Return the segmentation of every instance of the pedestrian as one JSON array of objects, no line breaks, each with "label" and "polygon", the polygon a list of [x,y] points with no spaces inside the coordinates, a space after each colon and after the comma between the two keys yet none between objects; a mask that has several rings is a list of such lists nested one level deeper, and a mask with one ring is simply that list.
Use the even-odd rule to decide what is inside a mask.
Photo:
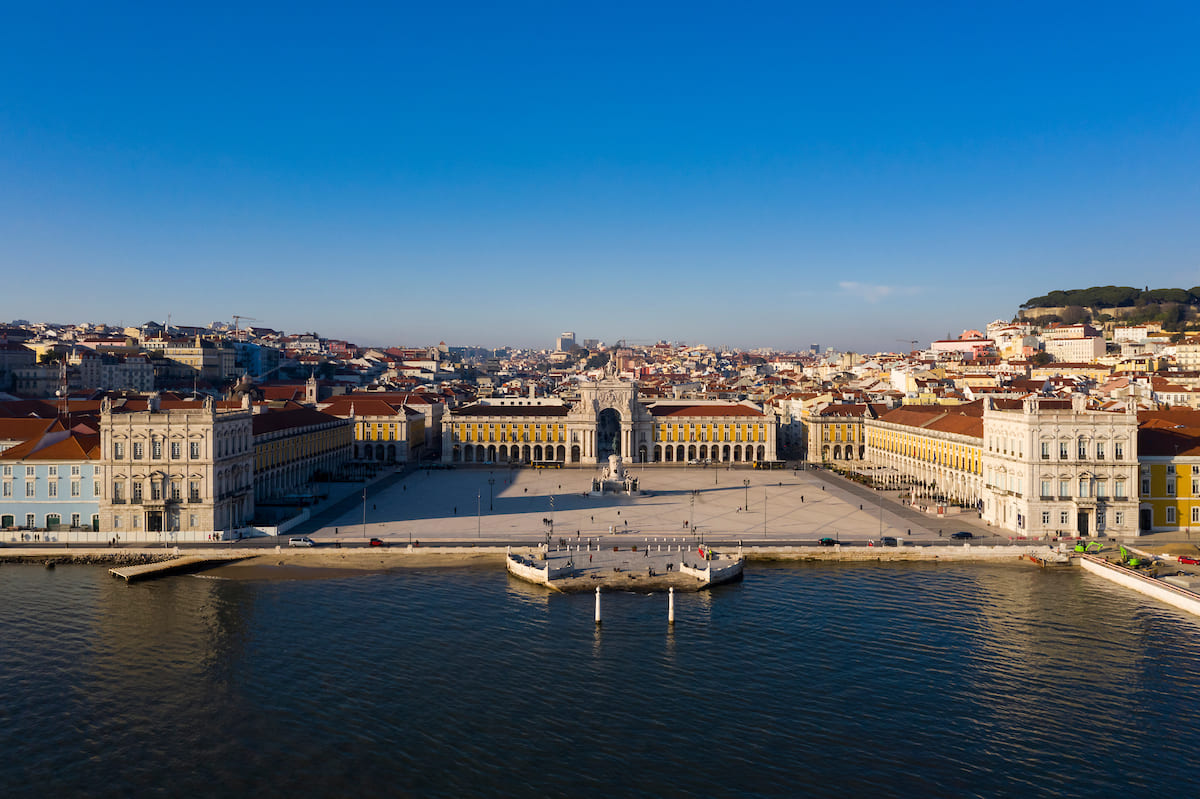
[{"label": "pedestrian", "polygon": [[801,495],[801,502],[804,503],[805,501],[804,495]]},{"label": "pedestrian", "polygon": [[378,510],[377,509],[377,507],[374,503],[372,506],[372,511]]},{"label": "pedestrian", "polygon": [[861,503],[860,506],[860,512],[863,508],[863,506]]},{"label": "pedestrian", "polygon": [[593,558],[593,554],[589,554],[589,563],[591,563]]},{"label": "pedestrian", "polygon": [[594,515],[592,515],[591,517],[590,515],[590,519],[594,524]]},{"label": "pedestrian", "polygon": [[454,506],[453,511],[453,515],[456,515],[457,513],[457,508],[458,507]]}]

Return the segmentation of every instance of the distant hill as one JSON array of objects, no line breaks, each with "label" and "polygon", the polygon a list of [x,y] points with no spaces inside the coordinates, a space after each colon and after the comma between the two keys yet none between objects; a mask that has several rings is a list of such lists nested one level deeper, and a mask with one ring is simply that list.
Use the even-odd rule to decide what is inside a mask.
[{"label": "distant hill", "polygon": [[1085,321],[1102,322],[1117,318],[1129,323],[1160,322],[1164,330],[1175,331],[1183,330],[1188,320],[1200,316],[1200,286],[1191,289],[1169,288],[1154,289],[1112,286],[1099,286],[1085,289],[1059,290],[1028,300],[1020,306],[1019,318],[1062,322],[1073,324]]},{"label": "distant hill", "polygon": [[1053,291],[1044,296],[1031,298],[1021,305],[1023,309],[1077,306],[1095,309],[1127,307],[1151,304],[1176,303],[1188,305],[1200,305],[1200,286],[1188,290],[1176,288],[1150,289],[1138,289],[1130,287],[1101,286],[1092,288],[1061,291]]}]

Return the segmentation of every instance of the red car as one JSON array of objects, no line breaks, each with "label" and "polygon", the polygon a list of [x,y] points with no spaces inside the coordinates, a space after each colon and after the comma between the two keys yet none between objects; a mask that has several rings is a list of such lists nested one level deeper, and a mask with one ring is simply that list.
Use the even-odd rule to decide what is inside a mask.
[{"label": "red car", "polygon": [[373,547],[377,547],[384,546],[384,542],[378,538],[371,538],[369,541],[369,546]]},{"label": "red car", "polygon": [[1177,558],[1179,564],[1188,565],[1200,565],[1200,558],[1188,556],[1181,556]]}]

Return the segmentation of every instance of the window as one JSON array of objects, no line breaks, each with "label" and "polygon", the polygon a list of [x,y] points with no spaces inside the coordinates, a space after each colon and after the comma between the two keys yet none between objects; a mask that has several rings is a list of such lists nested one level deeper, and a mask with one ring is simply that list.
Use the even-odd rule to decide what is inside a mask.
[{"label": "window", "polygon": [[27,466],[25,474],[27,478],[34,478],[36,475],[36,470],[34,466]]},{"label": "window", "polygon": [[189,516],[189,528],[195,528],[197,524],[197,516],[193,514]]},{"label": "window", "polygon": [[1044,525],[1050,525],[1051,513],[1048,511],[1043,511],[1041,515],[1041,523]]},{"label": "window", "polygon": [[113,516],[113,526],[114,530],[120,530],[122,527],[122,521],[120,516]]},{"label": "window", "polygon": [[181,446],[180,442],[171,442],[170,447],[170,458],[177,461],[181,456]]},{"label": "window", "polygon": [[30,513],[26,515],[26,527],[31,529],[35,527],[35,514]]},{"label": "window", "polygon": [[132,455],[133,459],[142,459],[144,455],[144,446],[142,442],[134,442],[132,446]]},{"label": "window", "polygon": [[1106,525],[1106,515],[1104,509],[1097,510],[1097,516],[1096,520],[1097,524],[1097,530],[1102,530]]},{"label": "window", "polygon": [[73,477],[79,477],[81,473],[81,469],[79,465],[72,465],[70,468],[70,475]]},{"label": "window", "polygon": [[1114,524],[1119,528],[1123,523],[1124,513],[1121,511],[1116,511],[1114,514]]},{"label": "window", "polygon": [[1048,479],[1043,479],[1040,484],[1041,488],[1040,497],[1047,498],[1051,497],[1051,481]]},{"label": "window", "polygon": [[1166,524],[1172,524],[1176,523],[1176,509],[1173,507],[1166,507],[1165,520]]},{"label": "window", "polygon": [[118,503],[123,501],[124,495],[124,482],[115,482],[113,485],[113,501]]},{"label": "window", "polygon": [[201,457],[200,450],[200,442],[189,442],[189,457],[193,459],[198,459]]},{"label": "window", "polygon": [[1200,506],[1193,506],[1191,509],[1191,522],[1194,524],[1200,523]]},{"label": "window", "polygon": [[1097,498],[1103,499],[1107,497],[1107,480],[1098,480],[1095,485],[1096,489],[1095,493]]},{"label": "window", "polygon": [[1166,482],[1166,494],[1169,496],[1174,496],[1176,493],[1176,482],[1174,478],[1169,478]]},{"label": "window", "polygon": [[162,486],[159,480],[151,480],[151,500],[158,501],[162,499]]},{"label": "window", "polygon": [[47,468],[47,473],[48,477],[55,478],[58,476],[58,469],[57,465],[49,465]]},{"label": "window", "polygon": [[1063,441],[1064,442],[1060,442],[1059,453],[1059,457],[1062,461],[1068,459],[1068,447],[1067,442]]},{"label": "window", "polygon": [[1049,442],[1043,441],[1041,444],[1041,459],[1050,459],[1050,446]]},{"label": "window", "polygon": [[162,459],[162,442],[158,439],[154,439],[151,444],[151,458],[157,460]]},{"label": "window", "polygon": [[3,477],[11,477],[13,472],[12,471],[12,465],[3,465]]},{"label": "window", "polygon": [[93,496],[98,498],[101,494],[101,485],[100,480],[93,479]]},{"label": "window", "polygon": [[33,498],[35,495],[35,483],[27,481],[25,484],[25,494],[26,498]]},{"label": "window", "polygon": [[1114,459],[1118,461],[1124,460],[1124,446],[1123,442],[1114,442]]},{"label": "window", "polygon": [[56,498],[58,495],[58,483],[55,481],[51,481],[47,483],[48,493],[49,498]]},{"label": "window", "polygon": [[1150,496],[1150,477],[1142,477],[1141,484],[1141,494],[1144,496]]},{"label": "window", "polygon": [[1098,460],[1103,460],[1105,457],[1105,444],[1102,442],[1097,442],[1095,446],[1095,458]]},{"label": "window", "polygon": [[1176,468],[1174,464],[1167,464],[1167,474],[1173,475],[1176,474]]},{"label": "window", "polygon": [[173,501],[179,501],[181,498],[181,492],[180,483],[177,481],[172,481],[170,487],[170,496]]},{"label": "window", "polygon": [[141,481],[134,481],[132,484],[132,501],[135,503],[141,503],[143,498],[143,486]]},{"label": "window", "polygon": [[73,513],[71,516],[71,527],[78,528],[80,525],[81,518],[79,513]]},{"label": "window", "polygon": [[7,481],[2,484],[2,497],[12,497],[12,483]]},{"label": "window", "polygon": [[119,460],[124,458],[124,444],[121,442],[113,442],[113,458]]},{"label": "window", "polygon": [[70,484],[70,497],[79,497],[81,493],[80,480],[72,480]]},{"label": "window", "polygon": [[1078,497],[1088,497],[1090,494],[1090,478],[1082,477],[1078,480],[1079,492]]},{"label": "window", "polygon": [[200,500],[200,485],[199,481],[193,480],[189,482],[189,501],[196,502]]},{"label": "window", "polygon": [[1060,511],[1060,525],[1067,525],[1068,523],[1069,515],[1067,511]]},{"label": "window", "polygon": [[1070,485],[1068,480],[1059,480],[1059,497],[1066,497],[1070,496]]},{"label": "window", "polygon": [[1117,499],[1124,499],[1126,495],[1125,492],[1125,481],[1122,479],[1118,479],[1114,481],[1114,494]]},{"label": "window", "polygon": [[1078,459],[1082,460],[1087,458],[1087,448],[1086,441],[1083,437],[1079,438],[1077,447]]}]

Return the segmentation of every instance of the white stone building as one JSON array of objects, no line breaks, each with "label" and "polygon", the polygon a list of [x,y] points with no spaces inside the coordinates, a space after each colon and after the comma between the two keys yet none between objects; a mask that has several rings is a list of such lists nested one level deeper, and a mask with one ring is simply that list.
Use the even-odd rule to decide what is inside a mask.
[{"label": "white stone building", "polygon": [[984,412],[983,473],[984,483],[983,520],[1028,536],[1057,535],[1134,535],[1137,531],[1137,414],[1089,409],[1086,397],[1079,395],[1066,399],[1030,396],[1019,401],[988,400]]},{"label": "white stone building", "polygon": [[100,418],[102,489],[99,508],[101,529],[125,540],[204,541],[214,534],[226,537],[250,521],[254,513],[254,476],[252,416],[247,400],[242,407],[218,407],[214,401],[173,403],[166,407],[152,396],[144,410],[123,411],[104,400]]}]

